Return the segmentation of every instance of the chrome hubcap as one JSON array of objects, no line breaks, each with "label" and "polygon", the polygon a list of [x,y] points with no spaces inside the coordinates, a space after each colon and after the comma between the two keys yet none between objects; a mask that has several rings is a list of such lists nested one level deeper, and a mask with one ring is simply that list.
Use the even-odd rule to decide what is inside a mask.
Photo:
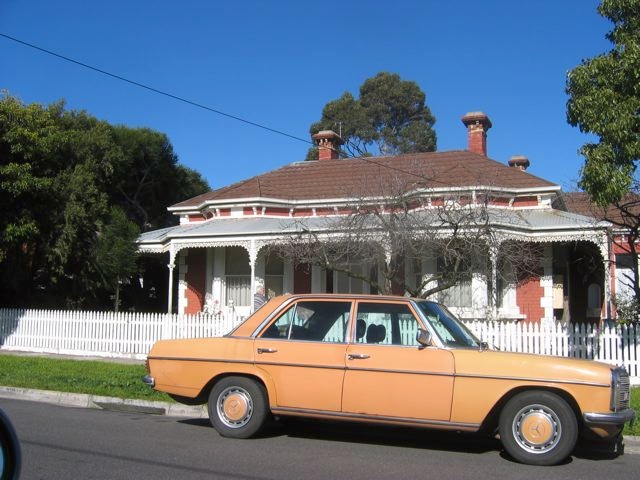
[{"label": "chrome hubcap", "polygon": [[513,430],[514,438],[521,448],[531,453],[545,453],[556,447],[561,437],[562,433],[561,425],[557,414],[545,405],[529,405],[520,410],[513,420]]},{"label": "chrome hubcap", "polygon": [[231,428],[240,428],[248,423],[253,413],[253,403],[250,395],[245,389],[235,386],[226,388],[219,396],[217,403],[217,411],[219,419],[227,426]]}]

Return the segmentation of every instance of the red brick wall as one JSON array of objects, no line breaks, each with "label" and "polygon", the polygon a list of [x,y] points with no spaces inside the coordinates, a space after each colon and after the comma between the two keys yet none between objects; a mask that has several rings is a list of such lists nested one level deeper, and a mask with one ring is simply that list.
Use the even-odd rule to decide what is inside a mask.
[{"label": "red brick wall", "polygon": [[288,208],[284,208],[268,207],[266,210],[265,214],[267,215],[280,216],[289,216],[289,210]]},{"label": "red brick wall", "polygon": [[187,271],[185,275],[185,281],[187,285],[186,292],[186,306],[184,314],[193,314],[201,312],[204,306],[206,266],[206,249],[190,249],[186,259]]},{"label": "red brick wall", "polygon": [[540,284],[540,277],[534,276],[521,282],[517,287],[516,292],[516,301],[521,313],[526,315],[526,321],[531,322],[539,322],[544,316],[544,309],[540,306],[542,297],[544,293],[544,289]]},{"label": "red brick wall", "polygon": [[518,197],[514,199],[513,204],[514,207],[535,206],[539,205],[538,204],[538,200],[537,197],[528,196],[526,197]]}]

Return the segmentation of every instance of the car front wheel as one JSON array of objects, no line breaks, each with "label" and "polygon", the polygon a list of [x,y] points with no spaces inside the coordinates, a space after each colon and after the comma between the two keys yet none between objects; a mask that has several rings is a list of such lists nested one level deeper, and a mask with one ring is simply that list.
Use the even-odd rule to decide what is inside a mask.
[{"label": "car front wheel", "polygon": [[566,459],[574,449],[577,441],[578,427],[576,416],[571,408],[564,399],[553,393],[545,391],[527,391],[519,394],[510,399],[500,414],[499,425],[500,439],[506,451],[516,460],[526,464],[537,465],[555,465]]},{"label": "car front wheel", "polygon": [[209,396],[208,409],[210,421],[220,435],[233,438],[248,438],[256,434],[262,427],[266,421],[268,412],[266,391],[261,384],[251,379],[243,377],[226,377],[215,384]]}]

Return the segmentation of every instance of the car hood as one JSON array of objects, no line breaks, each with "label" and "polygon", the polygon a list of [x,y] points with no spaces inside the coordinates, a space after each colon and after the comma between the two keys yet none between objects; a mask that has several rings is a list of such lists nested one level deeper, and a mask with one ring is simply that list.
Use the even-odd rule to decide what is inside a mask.
[{"label": "car hood", "polygon": [[591,360],[575,359],[554,356],[504,352],[490,350],[461,349],[452,351],[455,359],[455,375],[489,377],[497,377],[557,381],[583,383],[591,383],[606,386],[610,384],[612,366]]}]

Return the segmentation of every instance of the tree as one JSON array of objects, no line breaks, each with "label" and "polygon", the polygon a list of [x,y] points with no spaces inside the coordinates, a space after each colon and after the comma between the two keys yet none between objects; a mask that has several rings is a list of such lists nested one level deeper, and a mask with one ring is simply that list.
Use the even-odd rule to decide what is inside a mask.
[{"label": "tree", "polygon": [[569,99],[567,105],[567,119],[571,125],[579,127],[582,132],[591,133],[598,137],[598,143],[586,143],[580,150],[586,161],[581,171],[580,187],[586,191],[597,204],[604,206],[620,201],[630,190],[635,180],[637,163],[640,158],[640,0],[603,0],[597,11],[613,23],[613,28],[606,36],[613,44],[613,49],[609,52],[584,61],[568,74],[566,89]]},{"label": "tree", "polygon": [[140,232],[138,227],[129,220],[122,209],[116,206],[111,208],[108,220],[99,233],[96,248],[96,260],[97,268],[104,286],[108,290],[114,292],[114,311],[118,311],[120,304],[120,283],[137,272],[137,246],[135,241]]},{"label": "tree", "polygon": [[[426,95],[415,82],[401,80],[399,75],[381,71],[374,77],[367,79],[360,88],[360,96],[358,100],[348,91],[339,98],[330,102],[324,107],[321,119],[309,127],[312,135],[322,130],[337,130],[345,142],[345,148],[350,156],[367,156],[372,154],[371,148],[376,147],[378,152],[383,155],[419,152],[436,151],[436,135],[433,129],[435,119],[425,103]],[[307,159],[317,158],[317,150],[311,148]]]},{"label": "tree", "polygon": [[[540,253],[538,248],[528,243],[507,241],[496,235],[495,223],[500,223],[504,210],[489,210],[491,192],[474,196],[469,192],[428,199],[391,176],[377,179],[384,194],[376,199],[362,197],[349,206],[350,214],[327,219],[325,227],[311,229],[301,219],[297,232],[282,244],[272,247],[272,252],[293,263],[318,266],[328,271],[339,272],[370,285],[372,291],[382,294],[408,294],[412,296],[426,298],[471,280],[476,274],[488,279],[504,274],[504,280],[515,282],[540,268]],[[422,262],[431,262],[431,273],[423,274]],[[497,268],[493,269],[491,258],[495,260]]]},{"label": "tree", "polygon": [[[180,165],[166,135],[146,129],[131,129],[121,126],[115,127],[82,111],[67,111],[62,101],[46,106],[36,104],[26,105],[6,92],[0,95],[0,243],[0,306],[81,307],[101,308],[109,304],[104,300],[113,293],[114,277],[131,274],[130,263],[120,261],[126,256],[135,257],[131,252],[114,254],[113,249],[125,252],[112,241],[104,244],[112,228],[130,242],[131,227],[158,228],[169,225],[172,220],[165,209],[188,195],[197,195],[208,190],[206,183],[198,173]],[[147,264],[147,273],[159,271]],[[124,212],[128,222],[123,221],[118,211]]]},{"label": "tree", "polygon": [[167,210],[167,206],[208,191],[208,185],[197,172],[178,164],[178,159],[169,140],[165,134],[146,128],[130,128],[123,126],[117,126],[113,128],[116,142],[122,150],[122,154],[113,165],[113,179],[108,190],[111,197],[143,231],[169,226],[174,219]]}]

